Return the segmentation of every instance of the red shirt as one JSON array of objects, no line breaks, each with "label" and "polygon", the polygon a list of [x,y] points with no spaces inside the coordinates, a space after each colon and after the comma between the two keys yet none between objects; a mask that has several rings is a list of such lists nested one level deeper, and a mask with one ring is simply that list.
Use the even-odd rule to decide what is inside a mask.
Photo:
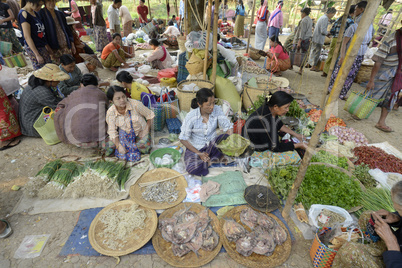
[{"label": "red shirt", "polygon": [[137,12],[139,16],[139,19],[140,23],[147,23],[148,7],[144,5],[145,6],[137,6]]},{"label": "red shirt", "polygon": [[284,51],[282,47],[283,46],[278,45],[274,48],[275,47],[271,47],[270,51],[273,53],[277,53],[279,54],[277,58],[280,59],[284,60],[289,58],[289,55],[286,53]]}]

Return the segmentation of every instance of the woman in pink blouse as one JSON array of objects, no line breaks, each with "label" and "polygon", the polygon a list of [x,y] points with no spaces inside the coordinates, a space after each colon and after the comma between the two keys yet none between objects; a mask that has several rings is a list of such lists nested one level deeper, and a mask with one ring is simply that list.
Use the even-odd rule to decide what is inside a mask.
[{"label": "woman in pink blouse", "polygon": [[275,35],[270,38],[270,49],[266,54],[266,69],[271,72],[272,72],[277,76],[282,76],[281,72],[290,69],[291,65],[290,59],[288,54],[279,40],[278,36]]},{"label": "woman in pink blouse", "polygon": [[139,101],[127,98],[125,92],[124,88],[117,86],[113,86],[108,89],[106,96],[114,105],[109,108],[107,112],[106,119],[108,126],[108,133],[110,139],[116,146],[115,156],[120,159],[133,162],[141,160],[141,153],[145,154],[149,153],[151,146],[151,140],[150,133],[154,112],[147,108]]}]

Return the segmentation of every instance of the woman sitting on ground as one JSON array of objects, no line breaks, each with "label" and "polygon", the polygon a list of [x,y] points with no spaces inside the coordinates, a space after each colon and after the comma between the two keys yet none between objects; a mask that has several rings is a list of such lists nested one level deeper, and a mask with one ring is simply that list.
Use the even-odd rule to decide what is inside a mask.
[{"label": "woman sitting on ground", "polygon": [[101,57],[101,61],[104,67],[108,68],[112,71],[117,71],[119,67],[128,68],[130,64],[127,64],[125,59],[134,57],[134,55],[126,53],[121,47],[121,43],[122,39],[120,34],[118,33],[114,33],[112,37],[114,39],[107,45],[106,45],[102,52]]},{"label": "woman sitting on ground", "polygon": [[98,86],[98,80],[96,76],[92,74],[85,74],[82,78],[81,84],[84,86],[73,92],[59,103],[56,110],[54,118],[55,128],[57,134],[59,138],[63,143],[76,145],[77,147],[92,148],[97,148],[106,144],[107,131],[106,118],[106,112],[109,106],[109,102],[105,93],[100,90]]},{"label": "woman sitting on ground", "polygon": [[74,57],[77,64],[83,62],[84,60],[80,57],[79,53],[84,53],[93,55],[95,53],[94,52],[85,42],[81,41],[81,40],[78,33],[73,27],[74,24],[78,22],[71,17],[67,17],[66,20],[69,29],[72,33],[74,46],[76,51],[72,53],[73,57]]},{"label": "woman sitting on ground", "polygon": [[55,110],[57,105],[61,100],[55,89],[60,82],[69,79],[69,75],[59,69],[61,68],[54,64],[46,64],[45,66],[38,70],[29,78],[28,85],[23,91],[21,97],[19,105],[19,120],[22,134],[27,136],[36,137],[40,137],[39,133],[35,130],[33,126],[35,122],[42,113],[43,108],[48,107]]},{"label": "woman sitting on ground", "polygon": [[290,105],[293,100],[293,97],[287,93],[282,91],[277,91],[272,95],[268,95],[267,100],[264,105],[263,105],[253,113],[248,118],[243,129],[243,137],[250,140],[254,146],[256,153],[253,154],[253,157],[261,161],[263,161],[271,157],[272,153],[280,153],[291,152],[289,157],[300,159],[296,152],[292,152],[296,149],[302,149],[306,150],[307,146],[304,142],[295,144],[292,142],[279,141],[280,132],[287,133],[301,141],[304,140],[303,136],[294,132],[283,124],[279,117],[285,115],[289,110]]},{"label": "woman sitting on ground", "polygon": [[275,35],[270,38],[270,49],[266,54],[266,68],[267,70],[272,72],[277,76],[281,76],[282,74],[281,72],[287,70],[291,68],[291,64],[290,59],[288,54],[279,40],[278,36]]},{"label": "woman sitting on ground", "polygon": [[12,101],[15,101],[10,93],[10,96],[8,96],[0,84],[0,151],[2,151],[15,146],[19,144],[21,140],[18,138],[21,134],[20,127],[17,119],[17,115],[15,110],[13,107]]},{"label": "woman sitting on ground", "polygon": [[151,138],[150,133],[153,119],[155,115],[151,110],[146,107],[139,101],[127,98],[125,94],[125,89],[118,86],[113,86],[108,89],[107,94],[106,94],[109,100],[113,102],[114,105],[109,108],[107,112],[106,119],[108,126],[108,132],[110,140],[116,145],[115,157],[128,161],[139,161],[141,158],[141,153],[145,154],[149,153],[151,146]]},{"label": "woman sitting on ground", "polygon": [[148,42],[153,50],[152,55],[148,56],[147,61],[151,63],[152,68],[162,70],[162,69],[171,68],[172,64],[172,60],[170,55],[166,48],[163,46],[161,46],[157,39],[152,39]]},{"label": "woman sitting on ground", "polygon": [[168,27],[164,33],[163,34],[167,39],[168,40],[162,42],[170,47],[178,48],[178,43],[177,39],[180,34],[181,34],[177,27],[175,27],[173,21],[169,21],[168,26]]},{"label": "woman sitting on ground", "polygon": [[83,60],[84,58],[84,62],[82,62],[75,65],[81,70],[82,75],[88,74],[92,74],[96,76],[98,80],[99,84],[99,87],[108,86],[110,86],[110,83],[105,81],[106,82],[102,82],[98,75],[97,68],[99,68],[103,69],[103,66],[95,54],[91,54],[81,53],[79,55]]},{"label": "woman sitting on ground", "polygon": [[153,94],[152,93],[146,86],[145,86],[135,82],[133,78],[128,71],[122,71],[117,74],[116,79],[116,80],[120,82],[125,89],[126,89],[132,99],[138,100],[141,101],[141,93]]},{"label": "woman sitting on ground", "polygon": [[[229,135],[233,134],[233,125],[225,115],[220,107],[215,105],[215,100],[214,93],[209,89],[203,88],[196,92],[196,98],[193,99],[191,105],[192,110],[186,116],[182,126],[179,138],[181,142],[186,148],[186,150],[184,158],[187,172],[190,174],[200,176],[204,176],[209,173],[208,168],[213,162],[219,162],[223,157],[223,155],[215,145],[218,142],[224,139]],[[218,126],[226,133],[217,137],[217,131]]]},{"label": "woman sitting on ground", "polygon": [[74,91],[80,87],[80,83],[82,78],[82,74],[80,70],[76,65],[75,60],[72,55],[68,54],[65,54],[60,57],[60,62],[61,62],[60,66],[59,66],[62,71],[69,75],[70,79],[60,82],[59,86],[58,87],[62,94],[66,97]]},{"label": "woman sitting on ground", "polygon": [[359,221],[359,225],[363,233],[367,228],[368,221],[373,218],[375,224],[374,229],[376,233],[381,239],[381,240],[375,243],[364,244],[355,242],[346,242],[339,250],[335,257],[332,267],[336,268],[341,267],[348,267],[361,268],[365,267],[376,268],[384,267],[384,263],[386,268],[394,268],[401,267],[402,261],[402,232],[402,220],[401,216],[402,212],[402,181],[398,181],[391,189],[391,196],[393,204],[393,208],[397,211],[392,213],[384,209],[375,212],[371,211],[364,212],[360,217]]}]

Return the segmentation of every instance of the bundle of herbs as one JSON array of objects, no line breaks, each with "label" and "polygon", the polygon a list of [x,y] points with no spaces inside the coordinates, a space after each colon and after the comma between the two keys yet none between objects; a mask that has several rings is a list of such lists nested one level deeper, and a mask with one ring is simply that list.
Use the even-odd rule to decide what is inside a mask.
[{"label": "bundle of herbs", "polygon": [[355,170],[353,171],[353,175],[367,188],[371,188],[376,187],[378,183],[377,182],[369,173],[370,167],[367,165],[363,163],[360,165],[355,166]]},{"label": "bundle of herbs", "polygon": [[360,216],[363,212],[368,211],[377,211],[381,209],[384,209],[388,211],[393,212],[395,211],[392,200],[390,190],[383,188],[371,188],[363,192],[361,196],[361,203],[363,207],[363,208],[356,212],[357,216],[361,217]]},{"label": "bundle of herbs", "polygon": [[332,164],[345,169],[348,170],[349,168],[348,161],[346,157],[338,157],[326,151],[322,150],[320,150],[311,158],[311,162],[318,162]]},{"label": "bundle of herbs", "polygon": [[296,100],[293,100],[290,105],[288,113],[285,115],[289,117],[294,117],[299,119],[303,119],[307,117],[306,112],[301,108],[300,107]]},{"label": "bundle of herbs", "polygon": [[[296,198],[296,202],[301,202],[307,209],[313,204],[318,204],[338,206],[347,209],[360,205],[361,191],[359,183],[340,170],[322,165],[311,165],[308,168]],[[266,171],[268,180],[275,192],[285,198],[287,197],[296,177],[299,167],[291,166],[287,166],[283,168],[276,168]]]},{"label": "bundle of herbs", "polygon": [[129,168],[125,169],[124,162],[114,162],[108,161],[100,160],[89,164],[89,167],[93,170],[101,177],[106,177],[113,182],[116,182],[120,190],[125,190],[125,184],[129,178],[130,174],[130,170]]}]

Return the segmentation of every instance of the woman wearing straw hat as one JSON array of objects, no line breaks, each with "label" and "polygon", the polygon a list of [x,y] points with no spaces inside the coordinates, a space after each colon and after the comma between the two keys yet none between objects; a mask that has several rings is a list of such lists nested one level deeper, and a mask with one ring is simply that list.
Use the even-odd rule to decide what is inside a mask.
[{"label": "woman wearing straw hat", "polygon": [[37,11],[39,11],[43,3],[43,0],[22,0],[21,3],[22,8],[18,16],[18,21],[21,26],[24,39],[24,47],[32,63],[34,71],[42,68],[46,64],[51,62],[51,56],[52,50],[48,44],[45,35],[45,26],[39,17]]},{"label": "woman wearing straw hat", "polygon": [[82,75],[89,74],[94,74],[97,78],[99,82],[99,87],[106,86],[110,86],[110,82],[101,82],[101,80],[96,69],[99,68],[103,69],[103,66],[95,54],[93,54],[79,53],[80,57],[84,59],[84,62],[76,64],[76,65],[80,70],[82,74]]},{"label": "woman wearing straw hat", "polygon": [[61,11],[55,9],[56,5],[56,0],[44,0],[45,7],[40,10],[39,15],[45,27],[45,36],[47,41],[53,52],[52,62],[56,64],[60,64],[60,56],[64,54],[68,54],[75,53],[75,47],[73,41],[73,36],[71,31],[69,30],[65,16]]},{"label": "woman wearing straw hat", "polygon": [[74,46],[76,51],[72,54],[75,59],[76,63],[80,63],[84,61],[82,57],[78,54],[83,53],[90,54],[94,54],[94,52],[86,43],[81,41],[78,33],[73,27],[73,25],[77,22],[71,17],[67,17],[66,19],[69,29],[72,33]]},{"label": "woman wearing straw hat", "polygon": [[95,41],[96,49],[97,51],[102,52],[103,49],[109,42],[107,35],[106,28],[106,23],[103,17],[103,7],[102,3],[97,1],[98,0],[90,0],[91,7],[90,18],[90,25],[92,29],[93,27],[93,33]]},{"label": "woman wearing straw hat", "polygon": [[35,71],[33,75],[29,78],[28,85],[23,91],[19,105],[19,118],[22,134],[27,136],[36,137],[40,137],[39,133],[35,130],[33,126],[35,122],[41,114],[44,107],[49,107],[54,110],[61,99],[57,93],[57,86],[59,82],[71,78],[67,74],[60,70],[58,66],[54,64],[47,64],[40,69]]}]

